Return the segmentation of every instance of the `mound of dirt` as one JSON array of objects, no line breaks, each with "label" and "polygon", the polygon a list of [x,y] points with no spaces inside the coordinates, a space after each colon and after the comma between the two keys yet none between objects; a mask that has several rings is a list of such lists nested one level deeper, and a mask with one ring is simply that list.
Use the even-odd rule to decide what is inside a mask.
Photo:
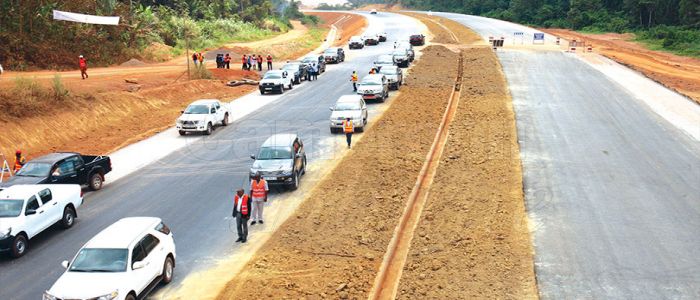
[{"label": "mound of dirt", "polygon": [[238,64],[231,66],[235,69],[208,69],[216,79],[225,80],[225,81],[234,80],[245,78],[253,80],[260,80],[260,75],[255,71],[240,70]]},{"label": "mound of dirt", "polygon": [[133,58],[119,65],[122,66],[126,67],[133,66],[143,66],[147,64],[135,58]]}]

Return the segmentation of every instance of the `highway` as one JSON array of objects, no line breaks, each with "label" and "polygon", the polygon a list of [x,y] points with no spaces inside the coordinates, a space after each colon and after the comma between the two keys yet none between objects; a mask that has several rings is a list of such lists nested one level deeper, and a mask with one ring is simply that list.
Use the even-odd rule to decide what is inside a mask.
[{"label": "highway", "polygon": [[[219,259],[236,251],[240,246],[234,242],[236,235],[229,217],[232,206],[233,189],[248,186],[248,171],[252,163],[249,155],[256,152],[259,145],[271,134],[294,132],[299,134],[305,142],[309,165],[314,165],[325,159],[337,158],[332,153],[334,139],[343,142],[344,137],[330,134],[328,126],[329,108],[339,96],[352,93],[350,75],[354,69],[361,75],[368,71],[375,57],[391,50],[394,40],[420,31],[418,24],[408,17],[389,14],[375,16],[367,15],[370,28],[377,30],[385,29],[389,36],[388,42],[361,50],[346,51],[349,60],[339,65],[329,65],[326,72],[316,82],[306,82],[285,93],[282,97],[224,128],[219,128],[209,137],[193,138],[191,143],[119,180],[111,182],[100,191],[86,194],[85,203],[78,211],[77,223],[70,230],[50,229],[31,241],[29,252],[22,258],[13,260],[6,256],[0,257],[0,299],[40,299],[42,295],[64,271],[59,262],[71,258],[82,245],[98,232],[120,218],[132,216],[154,216],[162,218],[172,229],[177,247],[177,264],[173,285],[181,284],[188,274],[209,268]],[[370,104],[370,123],[377,110],[378,104]],[[270,201],[279,201],[279,194],[273,194]],[[301,178],[301,185],[312,184]],[[274,216],[267,215],[267,220],[274,220]],[[252,233],[261,229],[252,226]]]},{"label": "highway", "polygon": [[[634,96],[635,86],[625,85],[623,79],[608,77],[572,54],[555,51],[538,51],[530,49],[501,49],[498,54],[512,94],[523,163],[526,206],[532,226],[535,251],[535,268],[540,296],[544,299],[696,299],[700,298],[700,181],[700,142],[673,124],[676,120],[664,118],[645,103],[668,99],[655,99],[653,94],[646,95],[645,102]],[[447,13],[432,13],[452,19],[472,28],[485,38],[489,36],[505,36],[507,46],[516,31],[531,35],[535,31],[516,24],[478,17]],[[686,109],[697,121],[698,107],[683,101],[675,104]],[[655,90],[664,88],[654,83]],[[700,123],[695,123],[695,130],[700,129]]]}]

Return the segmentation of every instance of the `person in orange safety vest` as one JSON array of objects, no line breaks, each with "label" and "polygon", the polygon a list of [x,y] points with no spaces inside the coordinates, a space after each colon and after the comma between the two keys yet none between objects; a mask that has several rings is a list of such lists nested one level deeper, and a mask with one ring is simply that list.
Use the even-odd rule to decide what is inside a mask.
[{"label": "person in orange safety vest", "polygon": [[250,189],[250,198],[252,198],[253,208],[253,213],[251,225],[255,225],[258,221],[261,225],[264,223],[263,218],[263,212],[264,206],[267,201],[269,189],[267,181],[261,178],[260,172],[256,172],[253,179],[251,180]]},{"label": "person in orange safety vest", "polygon": [[349,117],[344,120],[342,124],[343,126],[343,131],[346,135],[347,145],[348,148],[351,148],[351,144],[352,136],[354,132],[354,126],[352,121]]},{"label": "person in orange safety vest", "polygon": [[14,174],[15,173],[18,171],[25,165],[26,161],[25,157],[22,155],[22,151],[21,150],[17,150],[15,154],[15,161],[13,169]]},{"label": "person in orange safety vest", "polygon": [[357,86],[358,76],[356,71],[353,71],[351,78],[352,84],[353,84],[353,88],[354,92],[357,92]]},{"label": "person in orange safety vest", "polygon": [[251,201],[248,195],[244,193],[244,189],[238,189],[234,198],[234,203],[232,215],[236,220],[236,225],[237,227],[238,239],[235,241],[244,243],[247,241],[248,231],[248,225],[247,223],[250,217]]}]

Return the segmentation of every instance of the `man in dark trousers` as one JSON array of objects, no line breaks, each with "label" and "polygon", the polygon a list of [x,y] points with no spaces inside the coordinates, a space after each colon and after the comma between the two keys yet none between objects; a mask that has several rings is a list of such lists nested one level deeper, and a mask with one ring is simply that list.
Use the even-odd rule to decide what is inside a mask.
[{"label": "man in dark trousers", "polygon": [[348,149],[351,148],[352,134],[353,136],[354,130],[354,125],[350,117],[346,118],[342,123],[343,127],[343,130],[346,136],[347,145]]},{"label": "man in dark trousers", "polygon": [[247,241],[248,229],[248,221],[250,217],[250,213],[252,208],[252,204],[250,199],[248,195],[244,193],[244,189],[239,189],[234,197],[234,203],[232,215],[236,220],[238,239],[235,241],[238,242],[244,243]]},{"label": "man in dark trousers", "polygon": [[82,80],[83,79],[85,79],[89,77],[87,73],[87,60],[82,56],[84,55],[79,55],[79,66],[81,73]]}]

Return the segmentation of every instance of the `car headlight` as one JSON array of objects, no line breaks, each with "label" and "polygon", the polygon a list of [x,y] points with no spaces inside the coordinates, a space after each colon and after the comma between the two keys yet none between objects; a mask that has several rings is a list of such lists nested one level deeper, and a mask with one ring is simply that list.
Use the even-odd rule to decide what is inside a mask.
[{"label": "car headlight", "polygon": [[116,299],[118,295],[118,291],[114,290],[112,293],[100,296],[95,298],[97,300],[111,300]]},{"label": "car headlight", "polygon": [[281,175],[284,176],[291,176],[292,174],[292,170],[290,169],[285,170],[281,171]]},{"label": "car headlight", "polygon": [[0,239],[3,239],[9,237],[11,233],[12,228],[10,227],[9,226],[6,230],[2,231],[0,231]]}]

